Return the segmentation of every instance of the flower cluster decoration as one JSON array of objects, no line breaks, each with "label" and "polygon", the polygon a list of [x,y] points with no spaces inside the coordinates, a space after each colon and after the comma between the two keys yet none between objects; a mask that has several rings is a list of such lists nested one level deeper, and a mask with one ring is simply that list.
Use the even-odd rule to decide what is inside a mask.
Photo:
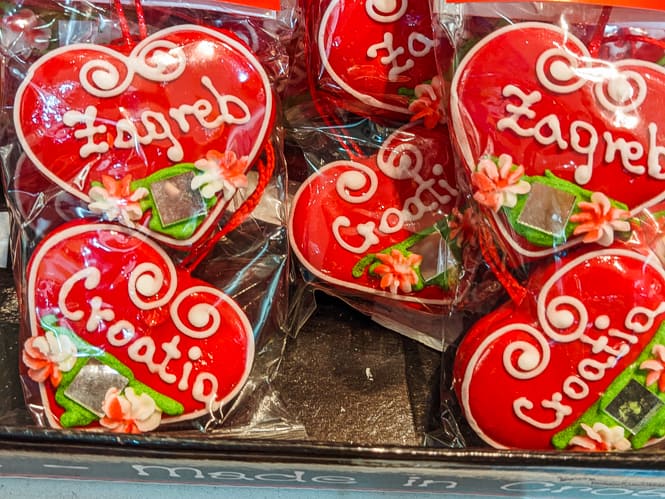
[{"label": "flower cluster decoration", "polygon": [[416,86],[414,90],[415,98],[410,103],[408,109],[413,114],[411,121],[422,119],[425,127],[430,129],[434,128],[440,123],[445,123],[445,102],[446,90],[444,80],[439,76],[435,76],[430,83],[424,83]]},{"label": "flower cluster decoration", "polygon": [[646,378],[646,387],[651,386],[656,383],[658,383],[658,388],[660,392],[665,392],[665,345],[659,344],[655,344],[651,352],[654,358],[646,360],[639,365],[640,369],[648,371]]},{"label": "flower cluster decoration", "polygon": [[123,433],[138,434],[156,429],[161,421],[162,412],[157,406],[154,400],[147,394],[137,395],[131,387],[126,388],[122,395],[117,388],[113,387],[107,391],[102,407],[105,415],[100,420],[100,424],[114,433]]},{"label": "flower cluster decoration", "polygon": [[449,236],[450,241],[455,243],[461,247],[466,244],[475,245],[477,240],[476,233],[479,221],[476,214],[473,209],[469,207],[462,211],[454,207],[448,220]]},{"label": "flower cluster decoration", "polygon": [[28,375],[32,380],[42,383],[49,379],[54,388],[60,385],[63,372],[69,372],[74,366],[77,360],[77,348],[70,338],[64,335],[56,335],[51,331],[47,331],[44,336],[34,336],[25,341],[22,357],[23,362],[28,368]]},{"label": "flower cluster decoration", "polygon": [[594,192],[590,198],[590,202],[582,202],[578,203],[578,207],[581,211],[571,216],[569,221],[580,224],[574,230],[573,235],[584,235],[583,240],[586,243],[590,243],[595,242],[603,246],[609,246],[614,240],[614,231],[625,232],[632,230],[628,219],[630,215],[628,211],[613,207],[606,195],[600,192]]},{"label": "flower cluster decoration", "polygon": [[476,171],[471,176],[471,181],[475,191],[473,197],[479,203],[497,212],[503,207],[513,208],[517,203],[517,194],[527,194],[531,189],[531,185],[522,178],[525,172],[524,167],[514,165],[511,155],[501,154],[496,162],[490,158],[482,158],[476,167]]},{"label": "flower cluster decoration", "polygon": [[192,178],[191,187],[193,190],[200,189],[202,196],[207,199],[212,198],[221,192],[224,200],[227,201],[234,195],[237,190],[248,186],[248,181],[245,171],[247,170],[249,158],[246,156],[238,157],[234,151],[227,151],[223,153],[215,150],[211,150],[206,154],[206,158],[198,160],[194,163],[195,167],[203,173]]},{"label": "flower cluster decoration", "polygon": [[591,427],[586,424],[582,423],[581,426],[586,435],[582,436],[576,436],[571,439],[569,445],[572,450],[595,451],[623,451],[631,449],[632,446],[630,442],[625,436],[623,427],[617,426],[609,427],[602,423],[598,422]]},{"label": "flower cluster decoration", "polygon": [[102,175],[102,186],[93,185],[88,194],[92,202],[87,206],[91,211],[103,215],[110,220],[117,220],[130,227],[134,226],[133,222],[140,219],[143,215],[143,211],[140,205],[139,201],[147,196],[150,192],[145,188],[141,187],[132,191],[131,186],[132,179],[131,175],[127,175],[119,180],[107,175]]},{"label": "flower cluster decoration", "polygon": [[377,253],[375,256],[381,263],[374,268],[372,272],[381,277],[380,286],[383,289],[388,288],[392,294],[397,294],[398,290],[404,293],[410,293],[414,285],[418,283],[419,278],[415,268],[422,262],[423,256],[413,253],[407,256],[395,248],[389,254],[383,253]]}]

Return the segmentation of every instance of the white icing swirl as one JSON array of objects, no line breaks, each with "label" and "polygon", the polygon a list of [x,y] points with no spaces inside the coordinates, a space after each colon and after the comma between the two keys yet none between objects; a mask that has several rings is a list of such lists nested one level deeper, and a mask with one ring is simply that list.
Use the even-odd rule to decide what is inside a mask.
[{"label": "white icing swirl", "polygon": [[643,76],[634,71],[618,71],[619,68],[615,68],[616,75],[606,81],[601,81],[594,86],[594,92],[599,104],[607,110],[615,112],[621,112],[632,111],[638,108],[645,100],[647,96],[647,85]]},{"label": "white icing swirl", "polygon": [[[523,380],[535,378],[543,372],[550,362],[550,348],[546,338],[536,329],[530,326],[523,324],[516,324],[501,330],[502,334],[508,332],[517,331],[521,331],[529,335],[537,342],[537,346],[527,341],[519,341],[511,342],[503,353],[503,365],[506,371],[512,376],[517,379]],[[517,357],[514,356],[518,353]]]},{"label": "white icing swirl", "polygon": [[[103,98],[116,96],[122,94],[128,87],[133,77],[133,73],[129,70],[122,81],[120,77],[120,72],[114,64],[109,61],[100,59],[95,59],[84,64],[79,73],[79,80],[82,86],[88,93],[97,97]],[[119,57],[116,62],[120,65],[126,66],[126,63]]]},{"label": "white icing swirl", "polygon": [[[163,261],[168,272],[168,279],[166,278],[162,269],[152,262],[145,262],[137,265],[131,273],[128,280],[128,293],[131,300],[137,308],[144,310],[149,310],[164,306],[170,301],[176,290],[177,282],[176,271],[174,266],[170,259],[164,259]],[[167,284],[168,288],[161,298],[150,300],[143,299],[148,298],[158,297],[160,292],[164,289]]]},{"label": "white icing swirl", "polygon": [[538,59],[536,63],[536,74],[539,81],[545,88],[551,91],[562,94],[575,92],[587,83],[586,78],[581,78],[579,74],[580,68],[580,57],[573,54],[563,48],[553,48],[543,52]]},{"label": "white icing swirl", "polygon": [[[336,183],[336,191],[340,198],[349,203],[354,204],[361,204],[366,202],[374,196],[377,191],[378,185],[378,179],[376,173],[370,168],[357,162],[349,162],[345,165],[354,169],[346,171],[339,176]],[[361,192],[355,195],[354,192]]]},{"label": "white icing swirl", "polygon": [[[220,329],[221,323],[221,314],[215,305],[224,302],[224,294],[213,288],[202,286],[194,286],[183,291],[174,299],[170,307],[170,311],[173,322],[179,331],[193,339],[205,339],[212,336]],[[209,303],[198,301],[182,313],[181,306],[185,299],[195,294],[204,294],[213,295],[215,303]],[[186,316],[187,324],[181,318]]]},{"label": "white icing swirl", "polygon": [[[114,51],[102,47],[97,49],[106,55],[109,59],[94,59],[85,63],[79,71],[79,80],[83,88],[92,95],[102,98],[118,96],[127,90],[135,74],[139,75],[148,80],[156,82],[171,82],[183,74],[186,68],[186,57],[182,49],[173,42],[159,39],[145,44],[137,54],[126,57]],[[125,78],[121,78],[121,73],[125,73]]]},{"label": "white icing swirl", "polygon": [[373,20],[380,23],[392,23],[397,21],[405,14],[408,7],[408,0],[366,0],[365,5],[366,11],[369,17]]}]

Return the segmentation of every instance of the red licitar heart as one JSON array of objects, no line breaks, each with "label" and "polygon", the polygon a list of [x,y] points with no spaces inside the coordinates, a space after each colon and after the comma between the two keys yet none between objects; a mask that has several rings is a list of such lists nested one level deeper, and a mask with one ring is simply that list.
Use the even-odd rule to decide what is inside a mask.
[{"label": "red licitar heart", "polygon": [[[162,30],[143,40],[127,55],[107,47],[89,44],[75,44],[51,51],[31,66],[16,95],[14,117],[17,134],[27,156],[45,176],[66,191],[89,203],[92,182],[101,183],[104,175],[119,180],[129,175],[132,180],[143,179],[175,164],[192,163],[205,158],[209,151],[231,152],[240,157],[246,157],[248,168],[260,153],[271,132],[275,108],[270,82],[260,63],[244,44],[229,34],[204,27],[184,25]],[[161,241],[178,246],[189,246],[209,232],[223,211],[225,203],[218,202],[208,213],[197,231],[185,240],[176,240],[162,233],[150,232],[141,223],[139,228]]]},{"label": "red licitar heart", "polygon": [[[328,164],[309,177],[301,186],[293,199],[289,224],[289,236],[294,253],[307,270],[320,279],[335,286],[411,303],[448,304],[454,293],[435,286],[426,286],[423,290],[409,292],[408,276],[403,276],[402,285],[392,292],[380,276],[371,276],[366,268],[360,276],[353,276],[353,268],[367,255],[379,253],[430,227],[451,213],[457,198],[451,153],[446,146],[445,129],[429,130],[417,125],[409,125],[395,132],[385,143],[376,157],[338,161]],[[391,253],[386,258],[397,265],[402,257]],[[404,257],[404,266],[416,265]],[[441,258],[438,252],[433,258]]]},{"label": "red licitar heart", "polygon": [[363,1],[331,0],[323,8],[316,38],[316,58],[322,69],[318,72],[320,88],[339,98],[338,105],[363,113],[381,113],[404,117],[412,113],[409,109],[409,99],[402,90],[413,91],[417,85],[431,81],[436,74],[435,47],[433,36],[430,11],[427,2],[411,2],[400,0],[392,4],[370,0]]},{"label": "red licitar heart", "polygon": [[[451,86],[451,120],[454,138],[468,176],[474,173],[479,162],[485,156],[510,155],[514,164],[524,166],[526,176],[542,176],[548,170],[559,178],[627,205],[632,215],[661,201],[665,195],[664,183],[665,127],[662,123],[662,103],[665,99],[665,68],[642,60],[624,60],[612,63],[593,58],[585,46],[574,35],[555,26],[539,23],[519,23],[499,30],[479,42],[461,62]],[[543,257],[563,248],[537,248],[511,229],[504,216],[486,211],[502,238],[523,258]],[[568,247],[581,241],[579,237],[569,240]]]},{"label": "red licitar heart", "polygon": [[[66,328],[86,343],[113,356],[131,370],[137,381],[153,390],[182,404],[183,413],[171,417],[163,416],[162,423],[193,419],[214,411],[234,397],[243,386],[253,362],[254,344],[252,328],[246,316],[236,303],[219,290],[175,267],[166,253],[148,238],[126,227],[100,223],[76,222],[63,225],[42,241],[33,254],[27,270],[27,302],[29,323],[25,325],[24,337],[34,339],[46,335],[41,323],[45,317],[55,317],[58,327]],[[56,428],[64,411],[55,396],[56,387],[47,381],[40,384],[41,401],[50,424]],[[27,349],[31,344],[29,339],[25,344]]]},{"label": "red licitar heart", "polygon": [[537,449],[552,448],[552,437],[574,423],[588,408],[594,404],[619,374],[636,361],[659,329],[664,311],[662,297],[665,292],[665,272],[656,258],[625,249],[613,248],[573,254],[534,271],[527,284],[529,294],[521,304],[507,303],[478,321],[464,338],[459,346],[454,366],[454,386],[466,417],[472,428],[488,443],[498,448]]}]

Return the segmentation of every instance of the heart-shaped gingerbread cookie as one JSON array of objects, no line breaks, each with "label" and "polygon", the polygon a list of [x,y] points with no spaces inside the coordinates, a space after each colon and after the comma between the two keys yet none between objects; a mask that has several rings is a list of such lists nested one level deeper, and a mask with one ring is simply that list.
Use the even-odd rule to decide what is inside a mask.
[{"label": "heart-shaped gingerbread cookie", "polygon": [[[76,221],[63,225],[48,235],[35,250],[27,269],[27,322],[22,329],[22,368],[28,400],[43,408],[48,423],[54,427],[89,427],[128,432],[149,431],[166,424],[212,414],[237,394],[248,376],[254,357],[254,342],[251,324],[239,306],[221,291],[177,268],[163,249],[141,233],[120,225]],[[36,393],[30,380],[39,384]]]},{"label": "heart-shaped gingerbread cookie", "polygon": [[190,246],[213,230],[228,201],[240,184],[271,133],[275,108],[270,82],[260,63],[244,44],[230,34],[200,26],[183,25],[165,29],[144,39],[126,55],[108,47],[90,44],[75,44],[51,51],[32,65],[16,94],[14,113],[16,132],[28,158],[51,181],[112,219],[129,220],[137,229],[166,244],[182,247]]},{"label": "heart-shaped gingerbread cookie", "polygon": [[535,449],[553,448],[603,450],[639,448],[665,435],[665,379],[661,380],[665,359],[665,328],[662,323],[665,312],[665,272],[656,257],[614,246],[609,248],[571,254],[533,272],[527,284],[529,293],[521,304],[507,303],[477,322],[460,343],[454,367],[455,389],[466,417],[472,428],[488,443],[498,448]]},{"label": "heart-shaped gingerbread cookie", "polygon": [[438,305],[449,304],[458,289],[459,265],[461,261],[461,231],[452,232],[458,220],[452,215],[457,199],[452,159],[444,128],[428,129],[412,123],[398,130],[386,140],[376,157],[338,161],[328,164],[306,179],[293,198],[289,226],[291,246],[300,263],[315,277],[332,286],[415,304]]},{"label": "heart-shaped gingerbread cookie", "polygon": [[403,118],[414,113],[408,108],[417,86],[431,81],[436,75],[435,47],[429,3],[404,0],[389,2],[373,0],[358,1],[346,0],[332,0],[322,7],[322,13],[316,34],[317,62],[321,67],[317,74],[319,87],[330,94],[336,96],[338,105],[356,112],[373,115],[380,113]]},{"label": "heart-shaped gingerbread cookie", "polygon": [[459,66],[451,86],[451,119],[455,140],[466,172],[475,189],[474,196],[485,207],[488,218],[511,252],[525,259],[540,258],[577,244],[583,240],[611,244],[615,234],[628,230],[627,219],[665,198],[665,127],[662,123],[661,103],[665,97],[665,69],[654,63],[631,59],[609,62],[593,57],[585,45],[571,33],[556,26],[535,22],[516,24],[500,29],[483,39],[467,53]]}]

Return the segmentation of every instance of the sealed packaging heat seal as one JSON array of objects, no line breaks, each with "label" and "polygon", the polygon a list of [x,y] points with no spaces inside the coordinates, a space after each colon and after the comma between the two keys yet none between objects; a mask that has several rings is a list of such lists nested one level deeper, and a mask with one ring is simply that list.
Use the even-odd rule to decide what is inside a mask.
[{"label": "sealed packaging heat seal", "polygon": [[280,99],[288,78],[298,13],[292,2],[282,2],[282,10],[252,9],[222,2],[155,3],[55,2],[17,2],[5,6],[1,26],[2,116],[1,159],[4,186],[12,218],[11,253],[20,310],[19,367],[26,403],[37,425],[57,428],[136,433],[173,430],[247,436],[256,430],[266,435],[278,420],[282,430],[291,424],[270,383],[278,364],[287,327],[286,169],[281,148]]}]

